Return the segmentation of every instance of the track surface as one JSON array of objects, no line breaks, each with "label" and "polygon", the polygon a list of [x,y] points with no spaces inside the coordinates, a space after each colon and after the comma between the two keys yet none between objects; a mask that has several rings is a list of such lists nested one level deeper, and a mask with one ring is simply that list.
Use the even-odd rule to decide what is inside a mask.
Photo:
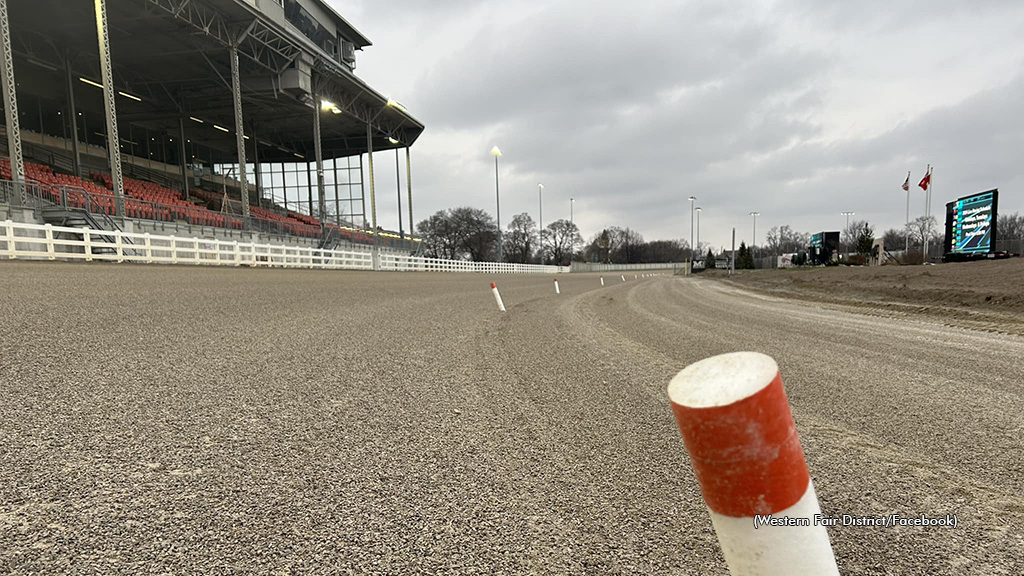
[{"label": "track surface", "polygon": [[321,272],[0,262],[0,572],[45,573],[634,574],[727,574],[664,391],[671,375],[692,361],[724,351],[757,350],[777,357],[825,514],[959,515],[959,528],[832,528],[829,533],[843,574],[1024,574],[1024,364],[1024,339],[902,319],[879,318],[751,294],[720,282],[664,277],[622,283],[616,274],[602,290],[596,275],[565,275],[557,298],[548,276],[497,277],[508,312],[498,313],[489,290],[491,276]]}]

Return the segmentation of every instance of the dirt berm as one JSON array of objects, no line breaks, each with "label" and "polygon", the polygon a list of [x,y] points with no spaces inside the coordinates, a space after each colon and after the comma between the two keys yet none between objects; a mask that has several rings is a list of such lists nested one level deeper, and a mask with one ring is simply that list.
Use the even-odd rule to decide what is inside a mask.
[{"label": "dirt berm", "polygon": [[858,308],[863,311],[888,315],[923,315],[938,318],[947,324],[1024,335],[1024,259],[1014,258],[1009,260],[987,261],[921,266],[842,267],[739,271],[729,279],[722,271],[713,271],[708,275],[777,296],[805,299]]}]

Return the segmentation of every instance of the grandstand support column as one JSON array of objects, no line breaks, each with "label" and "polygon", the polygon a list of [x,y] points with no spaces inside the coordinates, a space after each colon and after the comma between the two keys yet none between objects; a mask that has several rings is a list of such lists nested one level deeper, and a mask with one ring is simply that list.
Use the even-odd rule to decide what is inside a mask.
[{"label": "grandstand support column", "polygon": [[262,171],[260,165],[258,146],[258,140],[255,127],[254,125],[251,130],[250,140],[251,139],[253,148],[254,178],[257,191],[257,203],[259,207],[263,208],[263,200]]},{"label": "grandstand support column", "polygon": [[399,151],[396,147],[395,151],[396,167],[397,200],[399,231],[400,240],[404,241],[405,238],[402,219],[401,194],[400,167],[400,158]]},{"label": "grandstand support column", "polygon": [[190,185],[188,175],[188,160],[186,144],[186,139],[184,125],[184,118],[179,117],[178,121],[180,166],[183,188],[183,196],[186,201],[189,201],[189,195]]},{"label": "grandstand support column", "polygon": [[75,101],[74,85],[71,67],[71,56],[66,46],[63,51],[64,59],[67,94],[69,109],[69,116],[71,127],[72,158],[74,174],[79,177],[81,176],[81,164],[80,147],[78,135],[77,116],[77,109]]},{"label": "grandstand support column", "polygon": [[107,129],[108,154],[115,199],[115,215],[123,220],[125,213],[124,188],[115,100],[116,95],[113,86],[113,82],[105,0],[94,0],[101,73]]},{"label": "grandstand support column", "polygon": [[250,218],[248,185],[247,181],[243,115],[242,106],[239,67],[238,45],[232,44],[229,51],[231,70],[231,81],[234,111],[237,155],[238,159],[238,173],[243,222],[246,228],[250,228]]},{"label": "grandstand support column", "polygon": [[414,235],[414,229],[415,229],[413,217],[412,194],[411,171],[411,158],[410,147],[406,146],[406,157],[408,201],[409,222],[410,232],[409,236],[410,240]]},{"label": "grandstand support column", "polygon": [[[321,137],[321,129],[320,120],[321,106],[319,97],[314,93],[313,120],[313,131],[314,149],[318,197],[318,218],[320,221],[322,235],[326,230],[326,196]],[[312,206],[310,211],[312,216]]]},{"label": "grandstand support column", "polygon": [[365,229],[366,226],[365,183],[365,179],[363,175],[363,158],[361,153],[359,156],[360,193],[361,211],[362,224]]},{"label": "grandstand support column", "polygon": [[370,193],[371,211],[371,220],[372,232],[374,240],[373,247],[373,266],[374,270],[378,270],[378,233],[376,213],[373,156],[372,127],[368,122],[367,127],[367,144],[368,172]]},{"label": "grandstand support column", "polygon": [[17,85],[14,73],[12,49],[7,6],[7,0],[0,0],[0,35],[2,35],[3,62],[2,87],[6,120],[6,124],[12,179],[15,183],[21,207],[28,203],[25,185],[25,173],[20,130],[16,90]]}]

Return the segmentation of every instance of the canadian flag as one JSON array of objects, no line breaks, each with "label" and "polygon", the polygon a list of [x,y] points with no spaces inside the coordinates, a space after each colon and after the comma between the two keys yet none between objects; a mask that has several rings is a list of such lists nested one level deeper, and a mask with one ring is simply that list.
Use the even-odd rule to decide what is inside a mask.
[{"label": "canadian flag", "polygon": [[931,173],[930,168],[929,170],[919,183],[918,186],[927,191],[930,185]]}]

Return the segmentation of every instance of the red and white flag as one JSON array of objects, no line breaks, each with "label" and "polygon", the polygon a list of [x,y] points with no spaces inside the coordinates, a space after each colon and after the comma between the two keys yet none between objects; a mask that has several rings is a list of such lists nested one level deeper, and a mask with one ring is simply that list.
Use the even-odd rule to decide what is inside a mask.
[{"label": "red and white flag", "polygon": [[908,175],[905,181],[902,186],[902,190],[909,191],[910,173],[908,170]]},{"label": "red and white flag", "polygon": [[921,180],[918,185],[923,189],[927,191],[930,185],[931,174],[931,170],[929,169],[925,176]]}]

